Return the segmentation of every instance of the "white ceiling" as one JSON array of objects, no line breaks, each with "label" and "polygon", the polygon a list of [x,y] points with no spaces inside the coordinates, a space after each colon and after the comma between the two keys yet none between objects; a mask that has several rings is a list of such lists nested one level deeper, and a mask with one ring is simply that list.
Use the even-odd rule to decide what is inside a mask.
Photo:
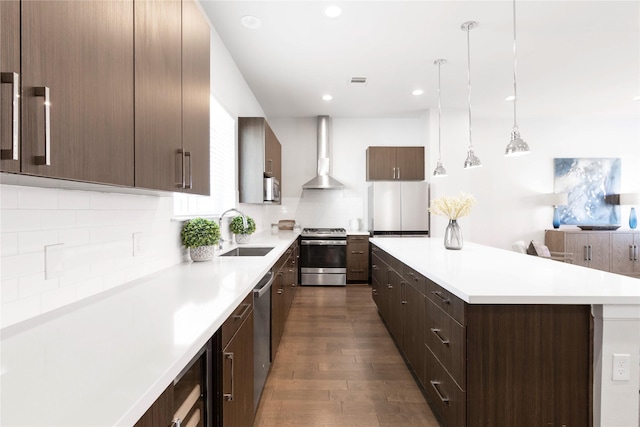
[{"label": "white ceiling", "polygon": [[[432,62],[443,57],[449,62],[442,66],[442,109],[467,108],[467,39],[460,27],[464,21],[475,20],[479,26],[470,32],[471,48],[471,101],[475,117],[512,117],[512,103],[504,100],[513,90],[513,13],[511,0],[501,1],[227,1],[200,0],[213,24],[268,117],[305,117],[326,114],[336,117],[372,117],[415,116],[437,106],[437,67]],[[518,117],[551,116],[574,114],[593,114],[638,118],[640,104],[632,99],[640,94],[640,1],[535,1],[517,1]],[[262,21],[260,29],[250,30],[240,24],[241,16],[254,15]],[[338,19],[325,18],[323,11],[328,4],[338,4],[344,12]],[[349,85],[350,77],[366,76],[369,82],[365,87]],[[417,97],[410,93],[417,88],[425,89],[425,94]],[[334,99],[327,103],[320,98],[329,92]]]}]

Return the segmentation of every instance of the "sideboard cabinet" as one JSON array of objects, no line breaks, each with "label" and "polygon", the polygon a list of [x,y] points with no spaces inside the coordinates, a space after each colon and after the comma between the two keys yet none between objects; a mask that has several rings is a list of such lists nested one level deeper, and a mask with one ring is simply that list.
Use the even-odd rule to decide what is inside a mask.
[{"label": "sideboard cabinet", "polygon": [[585,231],[574,229],[566,230],[545,230],[545,244],[551,251],[573,253],[573,264],[610,272],[632,276],[640,278],[640,261],[638,261],[638,247],[640,243],[640,231],[631,230],[617,231]]}]

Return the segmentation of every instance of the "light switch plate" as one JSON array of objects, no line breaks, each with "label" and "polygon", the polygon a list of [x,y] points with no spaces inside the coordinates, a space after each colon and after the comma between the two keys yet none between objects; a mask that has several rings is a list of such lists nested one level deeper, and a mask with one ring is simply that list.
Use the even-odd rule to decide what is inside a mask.
[{"label": "light switch plate", "polygon": [[45,246],[45,279],[47,280],[55,278],[60,277],[64,274],[64,244],[56,244],[54,245],[49,245]]}]

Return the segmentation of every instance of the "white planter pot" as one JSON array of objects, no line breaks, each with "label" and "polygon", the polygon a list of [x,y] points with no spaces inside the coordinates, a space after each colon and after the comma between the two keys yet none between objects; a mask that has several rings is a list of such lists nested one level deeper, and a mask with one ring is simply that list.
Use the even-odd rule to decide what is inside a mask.
[{"label": "white planter pot", "polygon": [[241,244],[248,243],[250,240],[251,235],[249,234],[235,234],[235,239],[237,244]]},{"label": "white planter pot", "polygon": [[211,245],[212,246],[191,247],[189,251],[191,259],[195,262],[206,261],[213,259],[215,246]]}]

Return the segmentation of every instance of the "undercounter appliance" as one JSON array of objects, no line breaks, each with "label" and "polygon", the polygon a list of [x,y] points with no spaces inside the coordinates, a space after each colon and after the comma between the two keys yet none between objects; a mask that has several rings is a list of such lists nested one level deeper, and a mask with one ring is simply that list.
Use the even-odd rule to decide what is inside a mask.
[{"label": "undercounter appliance", "polygon": [[371,235],[378,236],[390,235],[395,236],[429,236],[430,217],[428,212],[430,195],[428,182],[403,181],[405,182],[376,182],[369,186],[368,193],[368,229]]},{"label": "undercounter appliance", "polygon": [[300,237],[300,285],[335,286],[346,286],[346,230],[342,228],[304,228]]},{"label": "undercounter appliance", "polygon": [[271,352],[270,353],[271,336],[270,332],[271,318],[271,287],[275,277],[271,269],[260,281],[253,290],[254,308],[254,411],[256,410],[262,393],[271,362],[270,358]]}]

